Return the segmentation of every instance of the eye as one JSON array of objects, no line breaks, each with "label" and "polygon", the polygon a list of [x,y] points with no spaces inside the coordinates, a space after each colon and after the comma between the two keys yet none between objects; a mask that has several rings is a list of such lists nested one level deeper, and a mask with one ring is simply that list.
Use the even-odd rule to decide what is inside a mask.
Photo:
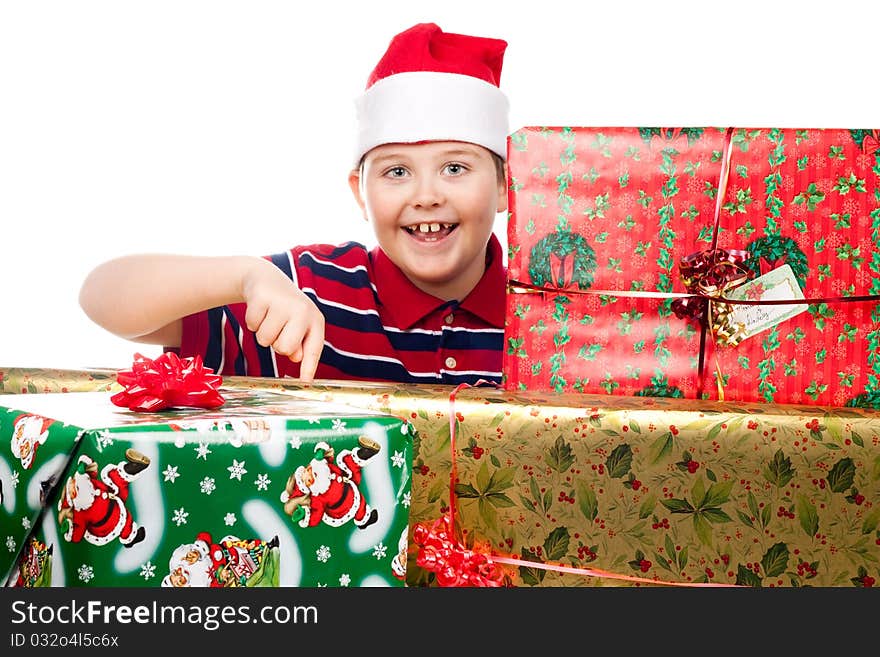
[{"label": "eye", "polygon": [[396,166],[387,170],[383,175],[392,178],[401,178],[406,176],[408,172],[404,167],[400,166]]},{"label": "eye", "polygon": [[467,170],[465,166],[459,163],[449,163],[444,168],[449,175],[456,176],[463,174]]}]

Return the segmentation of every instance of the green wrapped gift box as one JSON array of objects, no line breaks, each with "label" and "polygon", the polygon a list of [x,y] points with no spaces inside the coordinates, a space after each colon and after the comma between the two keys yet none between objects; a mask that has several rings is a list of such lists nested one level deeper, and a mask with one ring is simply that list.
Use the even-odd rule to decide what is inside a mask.
[{"label": "green wrapped gift box", "polygon": [[413,428],[400,418],[336,404],[298,399],[276,391],[222,390],[226,403],[214,411],[191,409],[138,413],[112,405],[109,392],[85,392],[66,395],[0,395],[0,437],[7,446],[0,451],[0,571],[12,586],[404,586],[409,517]]}]

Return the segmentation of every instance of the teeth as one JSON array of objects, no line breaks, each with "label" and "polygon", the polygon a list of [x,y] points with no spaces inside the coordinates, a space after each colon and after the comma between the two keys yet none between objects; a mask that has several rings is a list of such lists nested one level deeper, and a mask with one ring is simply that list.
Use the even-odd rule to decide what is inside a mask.
[{"label": "teeth", "polygon": [[439,232],[442,230],[446,230],[452,228],[451,224],[435,222],[429,223],[421,223],[407,228],[410,232],[431,233]]}]

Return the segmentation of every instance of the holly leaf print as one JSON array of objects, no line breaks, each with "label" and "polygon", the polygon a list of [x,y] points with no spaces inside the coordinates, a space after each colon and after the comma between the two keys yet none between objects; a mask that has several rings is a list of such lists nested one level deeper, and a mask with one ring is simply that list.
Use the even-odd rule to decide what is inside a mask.
[{"label": "holly leaf print", "polygon": [[869,514],[864,519],[861,529],[862,534],[868,534],[874,532],[880,522],[880,506],[878,506]]},{"label": "holly leaf print", "polygon": [[568,471],[574,461],[573,451],[570,445],[564,441],[561,435],[556,440],[553,447],[545,452],[545,462],[554,470],[560,473]]},{"label": "holly leaf print", "polygon": [[759,588],[761,587],[761,580],[759,576],[752,571],[740,564],[738,567],[736,579],[735,583],[738,585]]},{"label": "holly leaf print", "polygon": [[497,513],[494,507],[490,504],[486,498],[480,498],[478,501],[478,506],[480,517],[486,525],[496,532],[499,530],[497,522]]},{"label": "holly leaf print", "polygon": [[585,517],[592,522],[598,516],[598,500],[594,491],[584,482],[580,480],[576,484],[576,497],[579,508]]},{"label": "holly leaf print", "polygon": [[695,532],[700,541],[709,548],[713,544],[711,539],[712,529],[711,524],[702,514],[696,513],[693,516],[693,523]]},{"label": "holly leaf print", "polygon": [[819,525],[818,515],[815,507],[809,499],[802,494],[797,496],[796,507],[796,512],[800,525],[808,536],[813,537],[818,533]]},{"label": "holly leaf print", "polygon": [[718,506],[728,501],[731,489],[733,485],[733,480],[711,485],[705,495],[704,501],[701,506],[707,509]]},{"label": "holly leaf print", "polygon": [[839,493],[844,492],[853,485],[855,470],[854,461],[850,458],[844,458],[837,462],[828,473],[827,480],[832,491]]},{"label": "holly leaf print", "polygon": [[642,519],[646,518],[652,514],[656,505],[656,495],[652,494],[645,498],[639,509],[639,518]]},{"label": "holly leaf print", "polygon": [[[523,583],[529,586],[536,586],[540,585],[546,575],[546,571],[542,569],[520,566],[518,570],[521,579]],[[521,548],[521,560],[526,561],[538,562],[537,557],[529,552],[525,548]]]},{"label": "holly leaf print", "polygon": [[776,577],[784,573],[787,566],[790,555],[787,544],[780,542],[771,546],[762,558],[761,564],[766,577]]},{"label": "holly leaf print", "polygon": [[552,560],[560,560],[567,554],[570,542],[570,535],[567,527],[556,527],[548,536],[544,541],[543,548],[547,559]]},{"label": "holly leaf print", "polygon": [[443,478],[438,478],[428,491],[427,495],[429,504],[439,500],[446,490],[448,490],[448,481],[444,481]]},{"label": "holly leaf print", "polygon": [[655,464],[663,458],[667,456],[671,453],[673,444],[673,434],[668,431],[659,437],[650,447],[650,460],[651,464]]},{"label": "holly leaf print", "polygon": [[613,450],[606,460],[606,467],[611,478],[623,478],[629,471],[631,466],[633,455],[631,447],[627,444],[621,444]]},{"label": "holly leaf print", "polygon": [[786,457],[780,448],[774,455],[773,459],[768,463],[763,472],[765,479],[770,483],[781,489],[787,485],[795,475],[796,471],[791,465],[791,459]]}]

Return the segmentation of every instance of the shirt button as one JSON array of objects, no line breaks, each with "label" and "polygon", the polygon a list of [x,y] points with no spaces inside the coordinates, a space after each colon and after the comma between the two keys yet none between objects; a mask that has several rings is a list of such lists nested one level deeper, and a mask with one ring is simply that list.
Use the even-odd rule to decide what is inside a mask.
[{"label": "shirt button", "polygon": [[450,313],[446,315],[444,319],[445,323],[450,325],[453,323],[454,319],[454,313]]},{"label": "shirt button", "polygon": [[455,368],[457,363],[454,357],[448,357],[445,361],[445,363],[446,367],[451,369]]}]

